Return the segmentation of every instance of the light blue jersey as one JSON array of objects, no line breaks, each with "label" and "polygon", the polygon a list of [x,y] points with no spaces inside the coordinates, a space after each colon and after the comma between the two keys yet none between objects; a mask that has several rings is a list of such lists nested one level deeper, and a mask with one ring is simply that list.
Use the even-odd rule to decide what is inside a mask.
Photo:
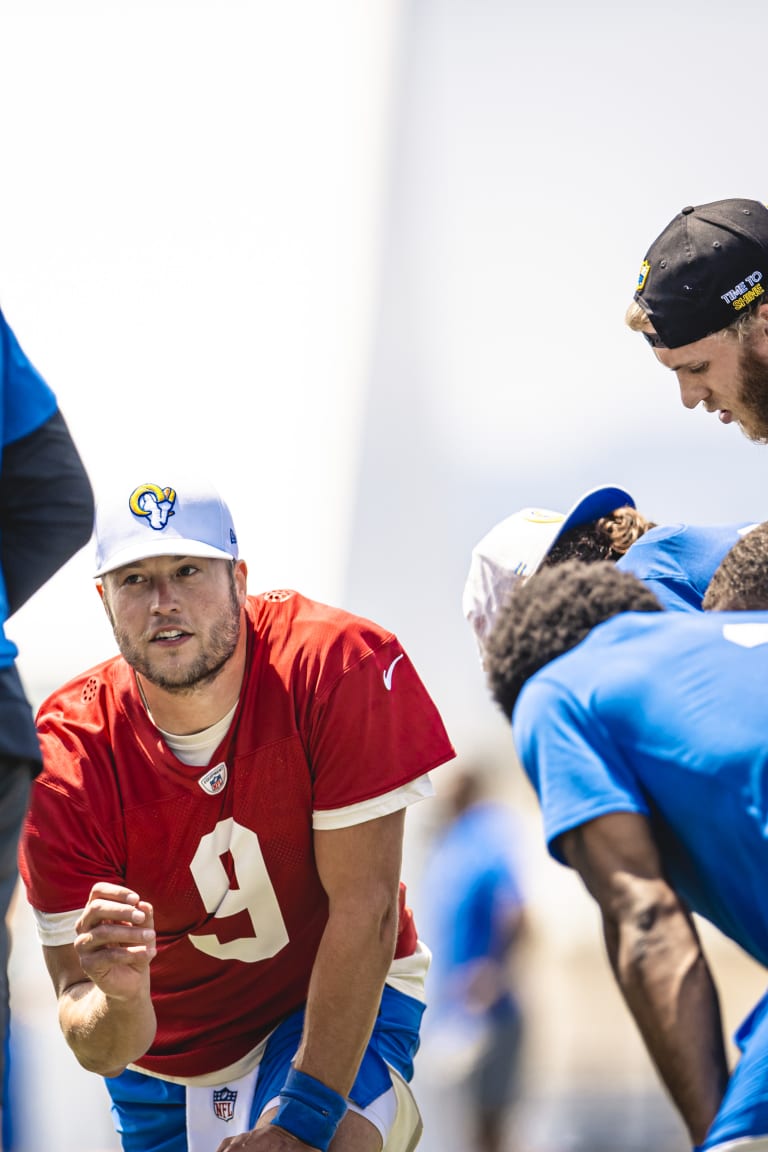
[{"label": "light blue jersey", "polygon": [[511,1110],[521,1086],[520,1064],[523,1030],[523,1009],[511,960],[516,948],[524,901],[519,879],[520,829],[515,811],[499,800],[483,799],[458,807],[430,845],[423,876],[426,932],[432,951],[424,1029],[425,1059],[442,1091],[459,1088],[469,1113],[471,1128],[476,1130],[484,1118],[501,1119]]},{"label": "light blue jersey", "polygon": [[[709,613],[626,613],[601,624],[575,649],[544,667],[524,687],[513,714],[513,730],[519,758],[540,799],[546,839],[551,855],[562,861],[557,842],[565,832],[603,815],[619,812],[638,812],[650,820],[669,881],[691,910],[703,916],[763,965],[768,966],[768,689],[768,612]],[[709,1150],[728,1139],[768,1133],[768,1002],[759,1004],[736,1038],[743,1052],[721,1109],[703,1147]]]},{"label": "light blue jersey", "polygon": [[753,520],[735,524],[698,526],[679,524],[655,527],[640,537],[617,563],[618,568],[633,574],[651,589],[665,608],[683,611],[699,611],[710,579],[723,558],[744,534],[757,525]]},{"label": "light blue jersey", "polygon": [[454,973],[486,957],[501,957],[501,942],[496,939],[500,923],[505,922],[510,910],[520,908],[523,902],[513,850],[517,830],[514,813],[501,804],[485,802],[476,804],[458,816],[435,840],[425,868],[424,884],[428,897],[425,913],[430,929],[427,935],[433,950],[433,958],[429,978],[437,1002],[442,1001],[441,992],[449,993]]}]

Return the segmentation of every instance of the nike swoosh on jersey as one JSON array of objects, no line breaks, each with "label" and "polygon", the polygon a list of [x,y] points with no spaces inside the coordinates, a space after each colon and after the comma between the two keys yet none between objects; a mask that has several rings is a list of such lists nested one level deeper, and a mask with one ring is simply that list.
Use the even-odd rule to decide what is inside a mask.
[{"label": "nike swoosh on jersey", "polygon": [[399,661],[403,658],[404,653],[400,653],[383,673],[383,679],[385,687],[388,691],[391,691],[392,685],[392,678],[395,667]]}]

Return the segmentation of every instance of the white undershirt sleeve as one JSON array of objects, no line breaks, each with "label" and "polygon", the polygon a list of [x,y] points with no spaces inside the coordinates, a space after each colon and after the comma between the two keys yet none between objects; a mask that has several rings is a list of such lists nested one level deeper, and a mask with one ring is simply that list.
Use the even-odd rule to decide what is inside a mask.
[{"label": "white undershirt sleeve", "polygon": [[434,787],[427,773],[399,788],[356,804],[331,809],[313,811],[313,829],[318,830],[329,830],[351,826],[372,820],[399,810],[419,801],[434,796]]}]

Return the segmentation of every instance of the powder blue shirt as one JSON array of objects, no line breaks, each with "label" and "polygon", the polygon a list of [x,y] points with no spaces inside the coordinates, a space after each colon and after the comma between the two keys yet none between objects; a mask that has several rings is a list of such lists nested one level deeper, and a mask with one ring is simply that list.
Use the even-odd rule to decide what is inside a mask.
[{"label": "powder blue shirt", "polygon": [[[425,909],[419,916],[425,939],[434,953],[429,978],[429,1003],[432,1016],[460,1010],[467,976],[475,963],[488,959],[502,962],[508,947],[506,927],[509,915],[523,903],[516,862],[519,845],[519,829],[513,811],[502,803],[484,802],[469,807],[438,835],[431,848],[424,875]],[[492,1008],[496,1015],[512,1008],[512,991],[508,989]]]},{"label": "powder blue shirt", "polygon": [[550,854],[562,861],[557,839],[565,832],[604,814],[635,811],[650,819],[668,879],[684,901],[763,964],[768,965],[768,715],[768,612],[704,613],[625,613],[596,627],[578,647],[542,668],[524,687],[513,713],[513,734],[521,762],[539,797]]}]

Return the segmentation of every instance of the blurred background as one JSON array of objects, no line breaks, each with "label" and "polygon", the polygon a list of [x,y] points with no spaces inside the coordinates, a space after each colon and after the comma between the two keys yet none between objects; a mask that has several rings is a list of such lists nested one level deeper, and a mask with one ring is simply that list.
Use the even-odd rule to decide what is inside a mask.
[{"label": "blurred background", "polygon": [[[3,150],[0,190],[0,302],[25,351],[54,388],[95,484],[147,467],[153,483],[173,484],[152,462],[190,458],[216,481],[232,505],[253,591],[284,585],[379,620],[398,633],[440,708],[462,763],[483,762],[516,817],[529,931],[519,973],[527,1023],[521,1093],[508,1146],[540,1152],[611,1149],[677,1151],[688,1146],[609,978],[595,912],[574,877],[544,856],[533,797],[517,769],[508,726],[489,701],[460,599],[472,546],[498,519],[527,504],[566,510],[588,487],[617,482],[654,521],[764,520],[767,454],[704,413],[683,411],[674,379],[622,323],[641,261],[652,240],[682,206],[728,196],[766,198],[757,113],[766,16],[761,0],[729,8],[714,0],[647,0],[643,6],[562,0],[247,0],[4,0],[0,10],[0,98]],[[57,1031],[55,1004],[23,898],[18,898],[12,964],[15,1138],[17,1152],[109,1152],[116,1147],[101,1082],[79,1069]],[[90,549],[83,550],[10,623],[25,683],[35,704],[63,679],[113,653],[112,637],[92,586]],[[416,1073],[427,1122],[420,1152],[468,1152],[460,1094],[423,1062]],[[764,976],[721,938],[707,934],[730,1032],[762,990]],[[428,802],[410,812],[405,873],[417,918],[427,911],[421,879],[438,807]],[[439,794],[457,768],[434,773]]]}]

